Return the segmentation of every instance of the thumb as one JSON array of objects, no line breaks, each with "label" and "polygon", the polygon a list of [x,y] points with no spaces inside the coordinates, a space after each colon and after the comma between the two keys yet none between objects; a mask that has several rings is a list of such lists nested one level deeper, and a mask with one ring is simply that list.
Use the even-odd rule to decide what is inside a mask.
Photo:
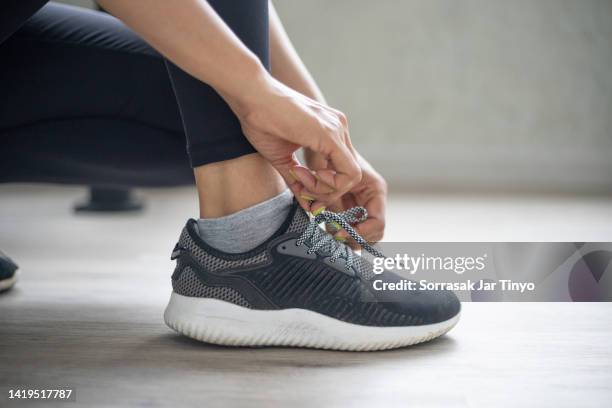
[{"label": "thumb", "polygon": [[304,194],[305,189],[303,185],[295,175],[293,168],[301,165],[295,154],[292,154],[289,158],[280,162],[271,163],[273,167],[277,170],[286,183],[287,185],[294,195],[299,204],[305,211],[310,212],[311,208],[312,198]]}]

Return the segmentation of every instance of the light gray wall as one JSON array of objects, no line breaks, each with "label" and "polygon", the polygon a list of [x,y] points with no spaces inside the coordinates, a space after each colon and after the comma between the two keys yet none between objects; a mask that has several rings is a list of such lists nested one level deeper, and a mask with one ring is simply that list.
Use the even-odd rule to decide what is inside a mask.
[{"label": "light gray wall", "polygon": [[410,187],[498,188],[560,190],[612,190],[612,1],[604,0],[368,0],[276,0],[275,4],[296,46],[332,104],[348,112],[354,140],[395,183]]}]

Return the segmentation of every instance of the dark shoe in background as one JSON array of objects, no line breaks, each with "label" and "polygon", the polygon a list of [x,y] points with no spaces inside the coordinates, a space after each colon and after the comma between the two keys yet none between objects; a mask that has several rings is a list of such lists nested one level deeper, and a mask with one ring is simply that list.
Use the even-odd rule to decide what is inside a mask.
[{"label": "dark shoe in background", "polygon": [[144,204],[140,199],[136,197],[132,190],[128,188],[114,187],[91,187],[89,191],[89,196],[86,201],[75,206],[75,212],[127,212],[140,211],[144,208]]},{"label": "dark shoe in background", "polygon": [[10,258],[0,251],[0,292],[6,291],[12,288],[16,282],[17,278],[17,271],[18,267]]}]

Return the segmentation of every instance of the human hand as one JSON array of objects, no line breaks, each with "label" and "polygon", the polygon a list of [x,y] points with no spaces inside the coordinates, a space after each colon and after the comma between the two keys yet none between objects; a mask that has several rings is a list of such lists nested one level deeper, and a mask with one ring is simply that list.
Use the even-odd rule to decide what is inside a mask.
[{"label": "human hand", "polygon": [[[346,116],[341,112],[294,91],[268,75],[263,74],[237,98],[224,96],[240,121],[244,133],[249,141],[255,148],[283,177],[303,208],[311,211],[311,202],[318,196],[330,203],[336,201],[360,184],[362,175],[356,152],[351,144]],[[300,165],[295,153],[302,146],[310,151],[315,152],[329,164],[329,168],[310,169]],[[302,179],[315,176],[321,181],[310,185],[310,189],[305,189]]]},{"label": "human hand", "polygon": [[[357,152],[357,161],[361,168],[362,178],[360,182],[354,186],[337,200],[332,202],[326,202],[318,200],[312,203],[312,209],[315,210],[323,206],[328,210],[338,212],[357,206],[363,206],[368,212],[368,219],[362,223],[352,226],[366,241],[373,243],[381,240],[384,234],[386,217],[386,204],[388,190],[386,180]],[[320,168],[329,168],[329,164],[324,157],[311,151],[306,151],[305,157],[308,167],[318,172]],[[344,241],[354,248],[359,247],[344,229],[339,231],[328,224],[328,230],[337,240]],[[314,185],[317,180],[315,176],[301,177],[305,190],[317,188]]]}]

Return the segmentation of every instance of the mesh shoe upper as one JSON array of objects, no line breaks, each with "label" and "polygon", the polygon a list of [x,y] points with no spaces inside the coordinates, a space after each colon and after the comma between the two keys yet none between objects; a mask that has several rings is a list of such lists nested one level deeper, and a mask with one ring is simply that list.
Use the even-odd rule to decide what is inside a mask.
[{"label": "mesh shoe upper", "polygon": [[331,255],[328,249],[321,248],[312,254],[308,253],[308,244],[297,246],[297,242],[311,222],[310,217],[295,203],[286,221],[272,237],[253,250],[240,254],[225,253],[209,246],[198,235],[194,220],[189,221],[183,230],[173,256],[178,262],[172,278],[173,291],[184,296],[213,298],[231,302],[243,307],[267,310],[294,308],[306,309],[351,323],[374,326],[397,326],[431,324],[450,319],[459,312],[460,304],[453,292],[412,291],[406,292],[390,301],[372,289],[372,280],[398,281],[400,277],[388,272],[375,276],[371,263],[354,253],[351,268],[346,268],[345,258],[330,263]]}]

